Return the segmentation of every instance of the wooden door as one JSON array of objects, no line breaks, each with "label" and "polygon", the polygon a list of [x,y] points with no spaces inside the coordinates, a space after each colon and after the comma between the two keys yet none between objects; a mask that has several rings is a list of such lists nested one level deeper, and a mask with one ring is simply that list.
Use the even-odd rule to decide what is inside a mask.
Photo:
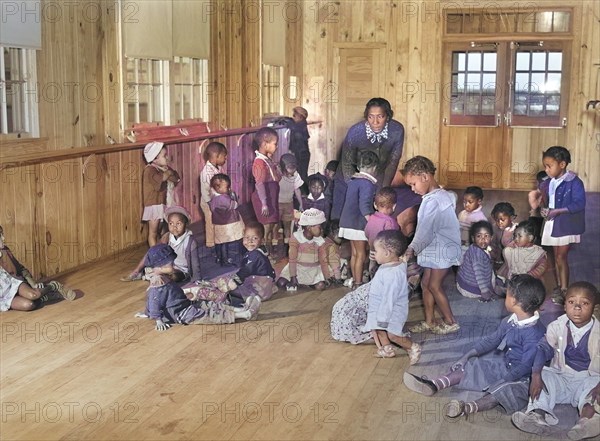
[{"label": "wooden door", "polygon": [[334,129],[331,135],[336,151],[338,151],[348,129],[363,118],[365,106],[369,99],[380,96],[383,90],[384,54],[384,44],[343,44],[339,43],[335,48],[335,58],[334,85],[337,89],[337,102],[332,103],[332,120]]}]

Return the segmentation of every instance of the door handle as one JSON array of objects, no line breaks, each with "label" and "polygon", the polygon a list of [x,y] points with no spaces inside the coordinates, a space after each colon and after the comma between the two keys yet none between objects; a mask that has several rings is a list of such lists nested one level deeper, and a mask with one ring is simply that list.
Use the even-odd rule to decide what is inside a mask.
[{"label": "door handle", "polygon": [[512,112],[508,111],[510,112],[506,112],[504,116],[504,122],[506,126],[510,127],[512,123]]},{"label": "door handle", "polygon": [[496,118],[496,127],[499,127],[502,123],[502,115],[501,113],[497,113]]}]

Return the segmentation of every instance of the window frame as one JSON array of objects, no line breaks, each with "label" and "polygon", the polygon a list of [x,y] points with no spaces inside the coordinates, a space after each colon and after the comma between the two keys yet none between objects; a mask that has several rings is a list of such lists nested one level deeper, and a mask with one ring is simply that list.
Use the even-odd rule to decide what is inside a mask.
[{"label": "window frame", "polygon": [[[35,138],[39,137],[39,106],[37,90],[37,71],[36,64],[37,54],[35,49],[29,49],[0,45],[0,139],[9,139],[29,137]],[[4,55],[5,48],[12,54],[14,59],[18,62],[21,74],[18,79],[12,78],[6,81],[6,65]],[[7,87],[8,83],[21,85],[19,93],[13,93],[13,99],[19,95],[18,100],[12,103],[11,110],[13,117],[12,130],[9,132],[8,119],[8,108]],[[18,113],[19,127],[15,129],[14,115]]]},{"label": "window frame", "polygon": [[[284,99],[283,95],[284,91],[284,66],[270,65],[262,63],[261,76],[261,104],[263,116],[268,115],[282,115],[284,110]],[[274,74],[279,76],[279,78],[275,77],[274,81],[271,79]]]},{"label": "window frame", "polygon": [[[169,79],[170,61],[157,59],[125,57],[124,67],[125,89],[125,93],[123,101],[124,109],[123,119],[126,127],[131,127],[136,124],[151,123],[158,123],[165,126],[170,125],[170,107],[170,83]],[[149,76],[148,82],[140,82],[140,62],[148,62],[157,63],[159,75],[158,81],[155,81],[153,76]],[[142,121],[140,117],[140,86],[149,86],[149,97],[147,115],[150,117]],[[153,100],[154,92],[152,89],[156,87],[161,88],[158,94],[159,100],[158,106],[160,106],[159,113],[156,113],[155,104]],[[134,80],[130,82],[128,76],[129,62],[133,62],[134,66],[133,75]],[[134,121],[129,121],[129,105],[134,103]],[[156,115],[160,115],[160,118],[155,118]]]},{"label": "window frame", "polygon": [[[209,100],[209,60],[199,58],[175,56],[172,63],[172,68],[171,75],[173,86],[171,108],[171,121],[181,121],[193,119],[199,119],[207,123],[210,117]],[[185,112],[184,99],[184,88],[190,88],[190,110],[189,114]],[[179,73],[185,68],[189,68],[188,75],[192,82],[187,83],[183,82],[183,74],[179,79],[177,73],[177,67],[179,63]],[[196,100],[196,94],[195,88],[199,88],[199,96]],[[180,106],[178,110],[177,103],[178,98],[180,101]],[[196,73],[198,78],[194,78]]]}]

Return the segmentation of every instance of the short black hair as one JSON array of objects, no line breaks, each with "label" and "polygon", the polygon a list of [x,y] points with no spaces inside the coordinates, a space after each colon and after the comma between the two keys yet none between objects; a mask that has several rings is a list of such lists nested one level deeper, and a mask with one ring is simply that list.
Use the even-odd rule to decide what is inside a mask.
[{"label": "short black hair", "polygon": [[253,142],[254,144],[254,148],[257,149],[264,143],[262,142],[268,142],[274,139],[278,140],[278,134],[273,128],[269,127],[263,127],[258,130],[254,136]]},{"label": "short black hair", "polygon": [[248,230],[251,229],[256,231],[259,233],[260,237],[264,239],[265,234],[265,230],[264,225],[256,221],[251,221],[246,224],[244,230]]},{"label": "short black hair", "polygon": [[580,290],[585,291],[592,301],[596,305],[600,303],[600,294],[598,288],[591,283],[586,281],[581,281],[570,284],[565,295],[565,299],[568,297],[569,293],[576,290]]},{"label": "short black hair", "polygon": [[549,157],[554,158],[558,163],[563,161],[567,164],[571,163],[571,156],[569,150],[564,147],[560,146],[552,146],[542,153],[542,158]]},{"label": "short black hair", "polygon": [[337,171],[338,165],[339,165],[339,161],[337,160],[332,160],[328,162],[324,170]]},{"label": "short black hair", "polygon": [[549,178],[545,170],[540,170],[536,175],[536,180],[538,183],[538,184],[543,182],[544,181]]},{"label": "short black hair", "polygon": [[469,233],[470,243],[474,243],[473,239],[475,235],[476,235],[478,231],[484,229],[488,231],[491,236],[493,236],[493,229],[491,223],[487,221],[479,221],[472,224],[469,229]]},{"label": "short black hair", "polygon": [[409,174],[419,175],[427,173],[433,175],[435,174],[436,168],[432,161],[428,158],[423,156],[418,155],[408,160],[405,164],[402,170],[402,173],[405,177]]},{"label": "short black hair", "polygon": [[379,208],[392,208],[397,202],[397,194],[393,187],[384,187],[377,191],[375,195],[374,201],[375,205]]},{"label": "short black hair", "polygon": [[514,297],[524,312],[532,314],[542,305],[545,299],[546,293],[544,286],[541,280],[535,278],[528,274],[519,274],[511,277],[508,283],[508,294]]},{"label": "short black hair", "polygon": [[387,250],[393,253],[399,257],[404,254],[407,248],[407,240],[400,230],[383,230],[377,234],[377,235],[373,243],[378,242]]},{"label": "short black hair", "polygon": [[378,166],[379,162],[378,155],[374,152],[370,150],[364,150],[360,155],[358,166],[359,171],[362,168],[369,168]]},{"label": "short black hair", "polygon": [[394,113],[388,100],[380,97],[372,98],[367,102],[365,107],[364,116],[365,121],[368,117],[368,114],[371,107],[378,107],[382,108],[387,117],[388,122],[393,118]]},{"label": "short black hair", "polygon": [[323,175],[317,173],[307,177],[308,184],[309,188],[313,183],[317,182],[321,184],[324,189],[327,185],[327,184]]},{"label": "short black hair", "polygon": [[214,141],[208,144],[204,151],[203,157],[205,161],[209,161],[209,160],[213,155],[226,154],[228,153],[227,149],[223,143]]},{"label": "short black hair", "polygon": [[517,232],[521,231],[527,235],[530,236],[532,241],[534,241],[537,233],[537,228],[533,221],[527,220],[525,220],[519,223],[518,223],[512,235],[516,238]]},{"label": "short black hair", "polygon": [[221,181],[223,181],[227,182],[228,186],[231,186],[231,180],[229,176],[223,173],[220,173],[216,174],[211,178],[210,183],[211,188],[215,188],[216,182]]},{"label": "short black hair", "polygon": [[468,194],[472,195],[477,199],[483,200],[484,196],[483,191],[480,187],[476,186],[470,186],[465,189],[464,194]]},{"label": "short black hair", "polygon": [[516,217],[516,213],[514,207],[508,202],[498,202],[493,208],[491,214],[492,218],[495,219],[498,214],[505,214],[509,216],[510,217]]}]

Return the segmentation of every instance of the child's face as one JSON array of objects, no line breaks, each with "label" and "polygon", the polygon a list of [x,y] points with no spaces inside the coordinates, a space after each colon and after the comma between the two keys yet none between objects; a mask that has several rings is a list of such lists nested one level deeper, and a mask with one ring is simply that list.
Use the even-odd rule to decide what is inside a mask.
[{"label": "child's face", "polygon": [[174,213],[168,216],[168,231],[176,237],[181,236],[185,232],[186,228],[186,224],[185,220],[181,214]]},{"label": "child's face", "polygon": [[247,228],[244,232],[243,240],[243,244],[246,249],[250,252],[256,249],[262,245],[263,239],[257,230],[251,228]]},{"label": "child's face", "polygon": [[261,153],[262,153],[267,156],[270,157],[276,152],[278,144],[278,138],[274,137],[269,140],[263,141],[263,142],[260,147]]},{"label": "child's face", "polygon": [[575,326],[580,327],[584,326],[590,322],[593,314],[595,303],[591,295],[585,289],[574,288],[576,289],[569,289],[566,294],[565,303],[565,311],[567,316]]},{"label": "child's face", "polygon": [[224,194],[229,193],[230,188],[228,182],[224,180],[218,180],[214,182],[213,188],[217,194]]},{"label": "child's face", "polygon": [[304,226],[303,229],[304,236],[309,240],[315,237],[319,237],[322,236],[322,226],[320,225],[314,225],[310,226]]},{"label": "child's face", "polygon": [[333,178],[335,175],[336,171],[328,169],[325,169],[324,174],[328,179],[333,179]]},{"label": "child's face", "polygon": [[323,184],[318,181],[314,181],[310,184],[309,189],[310,193],[314,200],[317,200],[322,195],[324,188]]},{"label": "child's face", "polygon": [[532,243],[532,237],[523,230],[521,229],[520,229],[515,231],[514,236],[514,242],[517,247],[526,247],[531,245]]},{"label": "child's face", "polygon": [[155,164],[159,166],[165,166],[168,164],[167,149],[163,147],[156,158],[152,161]]},{"label": "child's face", "polygon": [[513,217],[505,213],[497,213],[494,218],[495,222],[497,226],[500,230],[503,230],[511,226],[513,222]]},{"label": "child's face", "polygon": [[405,183],[410,186],[412,191],[417,194],[422,195],[426,194],[428,192],[430,185],[429,179],[429,175],[425,173],[419,174],[408,173],[405,177]]},{"label": "child's face", "polygon": [[547,174],[550,178],[556,178],[562,176],[565,172],[567,165],[565,161],[560,161],[560,162],[555,159],[551,157],[544,157],[543,160],[544,169]]},{"label": "child's face", "polygon": [[463,197],[463,206],[466,212],[472,212],[480,207],[481,205],[482,200],[475,197],[474,195],[470,194],[465,194]]},{"label": "child's face", "polygon": [[505,307],[508,312],[511,313],[515,312],[514,308],[517,304],[515,297],[511,288],[508,288],[507,293],[505,299]]},{"label": "child's face", "polygon": [[286,165],[284,172],[284,173],[287,177],[291,177],[295,174],[297,170],[297,166],[293,165]]},{"label": "child's face", "polygon": [[227,153],[218,153],[214,158],[214,160],[212,161],[214,165],[219,166],[223,166],[225,163],[227,159]]},{"label": "child's face", "polygon": [[475,234],[472,238],[474,244],[478,247],[485,250],[491,244],[492,235],[487,229],[481,228],[475,232]]},{"label": "child's face", "polygon": [[374,247],[373,256],[377,263],[381,265],[393,261],[395,256],[387,249],[382,245],[381,241],[374,241]]}]

